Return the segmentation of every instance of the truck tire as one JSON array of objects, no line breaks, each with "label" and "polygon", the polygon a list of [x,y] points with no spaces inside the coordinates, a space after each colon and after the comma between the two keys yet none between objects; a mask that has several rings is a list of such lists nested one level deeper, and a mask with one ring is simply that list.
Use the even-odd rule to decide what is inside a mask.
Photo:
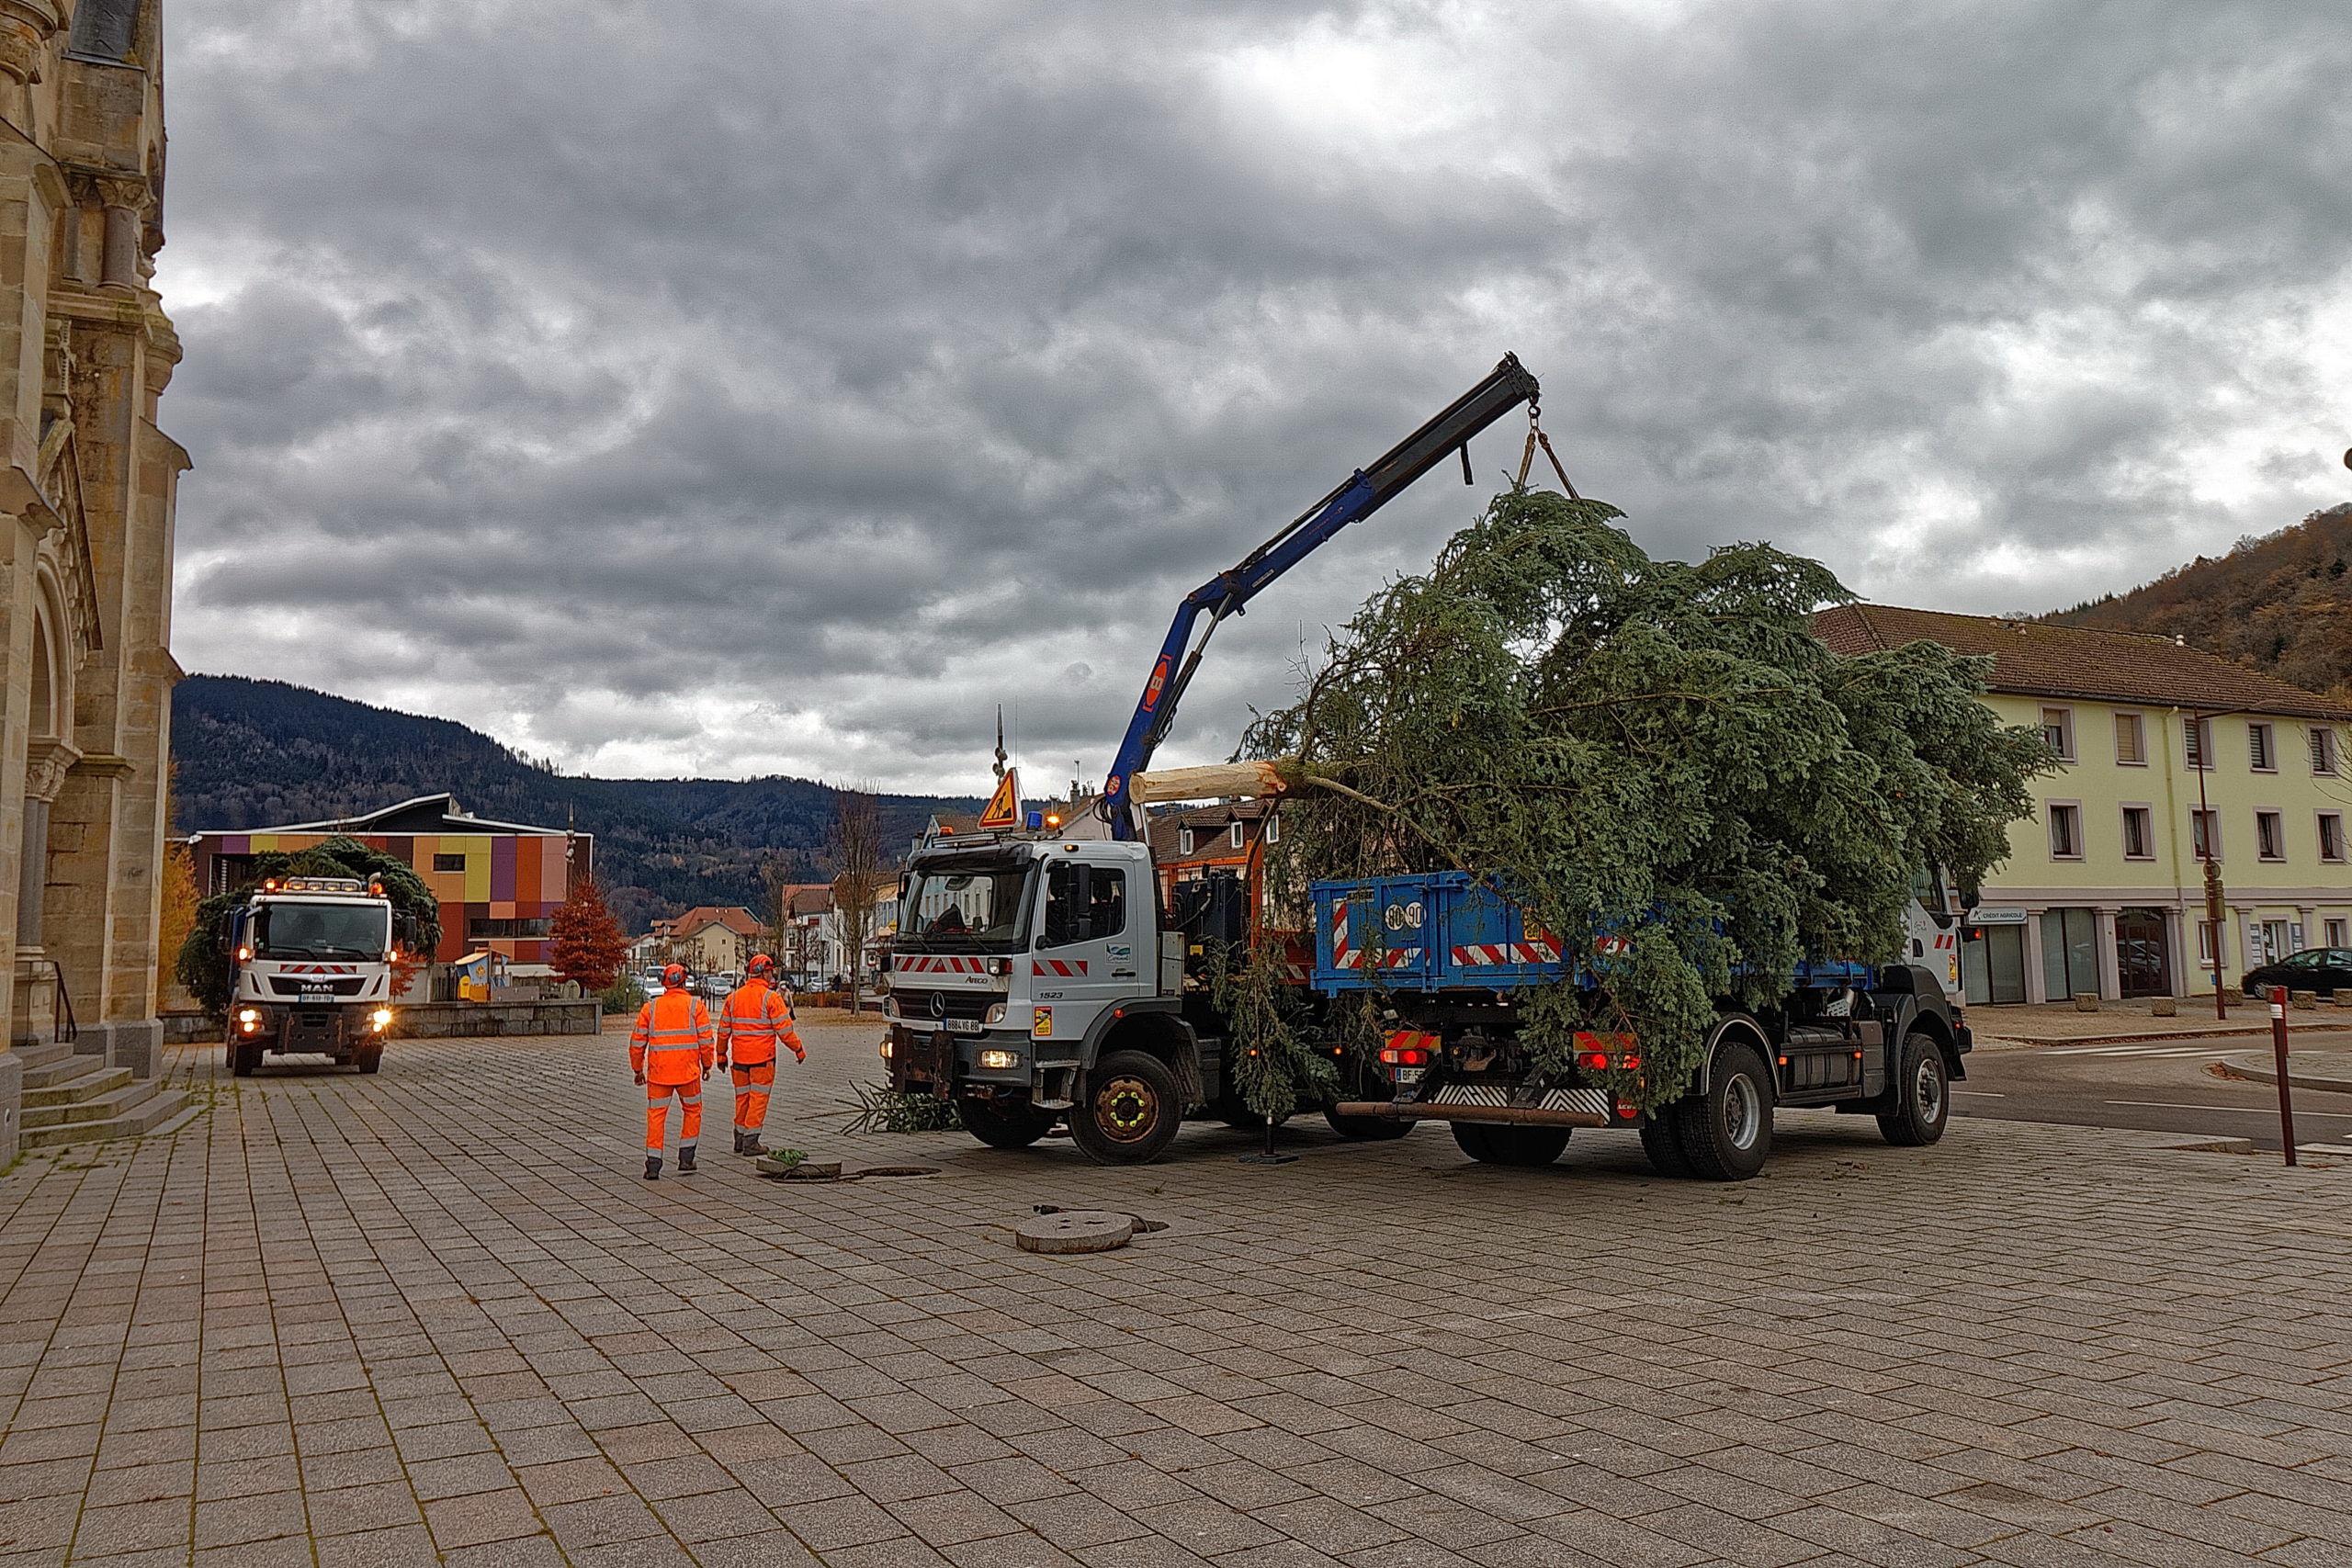
[{"label": "truck tire", "polygon": [[359,1073],[372,1075],[379,1071],[384,1047],[380,1043],[361,1047],[356,1051],[352,1062]]},{"label": "truck tire", "polygon": [[1094,1162],[1106,1165],[1147,1163],[1158,1157],[1180,1130],[1183,1110],[1173,1074],[1164,1063],[1142,1051],[1125,1050],[1106,1054],[1085,1077],[1083,1093],[1068,1115],[1073,1142]]},{"label": "truck tire", "polygon": [[1894,1109],[1877,1117],[1878,1125],[1888,1143],[1899,1146],[1925,1146],[1938,1142],[1946,1129],[1950,1112],[1949,1070],[1939,1045],[1927,1032],[1915,1030],[1905,1037],[1893,1085],[1888,1091]]},{"label": "truck tire", "polygon": [[1695,1175],[1689,1158],[1682,1148],[1676,1122],[1676,1112],[1670,1108],[1663,1108],[1643,1121],[1639,1134],[1644,1151],[1656,1174],[1671,1179],[1690,1179]]},{"label": "truck tire", "polygon": [[251,1077],[263,1059],[264,1050],[261,1041],[232,1041],[228,1047],[232,1075],[239,1077]]},{"label": "truck tire", "polygon": [[1342,1115],[1328,1108],[1324,1112],[1326,1121],[1334,1132],[1345,1138],[1360,1141],[1388,1141],[1399,1138],[1412,1132],[1419,1123],[1415,1121],[1386,1117]]},{"label": "truck tire", "polygon": [[998,1149],[1020,1149],[1033,1145],[1052,1130],[1056,1114],[1026,1105],[1002,1106],[972,1098],[960,1097],[954,1102],[956,1113],[965,1129],[982,1143]]},{"label": "truck tire", "polygon": [[1450,1125],[1460,1151],[1479,1163],[1525,1168],[1547,1167],[1558,1158],[1569,1142],[1571,1129],[1561,1127],[1499,1125],[1456,1121]]},{"label": "truck tire", "polygon": [[1758,1175],[1769,1157],[1772,1138],[1772,1080],[1760,1053],[1744,1041],[1727,1045],[1715,1059],[1706,1091],[1678,1101],[1676,1119],[1680,1145],[1693,1173],[1701,1179],[1720,1181],[1745,1180]]}]

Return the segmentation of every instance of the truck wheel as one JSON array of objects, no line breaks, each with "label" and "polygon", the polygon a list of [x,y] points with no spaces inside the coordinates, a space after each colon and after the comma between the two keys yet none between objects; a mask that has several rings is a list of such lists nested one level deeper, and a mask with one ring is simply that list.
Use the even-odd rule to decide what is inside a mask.
[{"label": "truck wheel", "polygon": [[379,1043],[360,1048],[355,1055],[353,1060],[358,1073],[373,1075],[379,1072],[384,1048]]},{"label": "truck wheel", "polygon": [[1672,1179],[1690,1179],[1694,1173],[1689,1158],[1682,1149],[1671,1108],[1662,1108],[1643,1121],[1639,1134],[1645,1154],[1657,1175]]},{"label": "truck wheel", "polygon": [[1772,1134],[1772,1082],[1760,1054],[1744,1042],[1728,1047],[1718,1056],[1705,1094],[1688,1097],[1676,1107],[1680,1145],[1695,1176],[1719,1181],[1748,1179],[1759,1172],[1770,1155]]},{"label": "truck wheel", "polygon": [[1569,1142],[1570,1129],[1536,1126],[1498,1125],[1453,1121],[1451,1125],[1453,1137],[1464,1154],[1481,1163],[1526,1168],[1548,1166],[1558,1158]]},{"label": "truck wheel", "polygon": [[1182,1107],[1172,1073],[1159,1060],[1141,1051],[1125,1050],[1105,1055],[1086,1077],[1084,1094],[1069,1112],[1069,1122],[1073,1140],[1089,1157],[1101,1164],[1142,1164],[1157,1158],[1181,1127]]},{"label": "truck wheel", "polygon": [[1939,1046],[1926,1032],[1915,1031],[1905,1037],[1894,1086],[1890,1091],[1895,1109],[1876,1118],[1880,1128],[1888,1143],[1900,1146],[1923,1146],[1939,1142],[1946,1128],[1950,1111],[1949,1072]]},{"label": "truck wheel", "polygon": [[1328,1108],[1324,1113],[1327,1122],[1333,1131],[1343,1137],[1359,1141],[1388,1141],[1402,1137],[1412,1132],[1419,1123],[1415,1121],[1385,1117],[1342,1115]]},{"label": "truck wheel", "polygon": [[265,1051],[260,1041],[234,1041],[229,1047],[232,1075],[238,1077],[251,1077],[262,1061]]},{"label": "truck wheel", "polygon": [[1054,1113],[1025,1105],[1002,1106],[972,1098],[958,1098],[955,1102],[956,1113],[965,1129],[982,1143],[999,1149],[1019,1149],[1035,1144],[1050,1131],[1056,1119]]}]

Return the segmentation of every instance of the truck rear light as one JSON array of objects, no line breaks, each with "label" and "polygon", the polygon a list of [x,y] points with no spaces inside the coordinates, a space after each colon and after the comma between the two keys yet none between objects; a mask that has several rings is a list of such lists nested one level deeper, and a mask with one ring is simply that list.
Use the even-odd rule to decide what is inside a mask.
[{"label": "truck rear light", "polygon": [[1431,1032],[1398,1029],[1391,1032],[1379,1055],[1380,1061],[1390,1066],[1426,1066],[1442,1047],[1442,1037]]},{"label": "truck rear light", "polygon": [[1576,1058],[1576,1064],[1579,1070],[1598,1072],[1607,1070],[1611,1062],[1605,1054],[1599,1052],[1578,1053]]},{"label": "truck rear light", "polygon": [[1385,1065],[1415,1066],[1426,1066],[1430,1059],[1429,1051],[1415,1047],[1388,1046],[1379,1052],[1379,1059]]}]

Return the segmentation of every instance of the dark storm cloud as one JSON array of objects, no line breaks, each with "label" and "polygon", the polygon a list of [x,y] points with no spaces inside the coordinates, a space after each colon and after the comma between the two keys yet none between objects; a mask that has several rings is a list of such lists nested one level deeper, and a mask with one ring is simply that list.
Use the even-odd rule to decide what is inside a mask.
[{"label": "dark storm cloud", "polygon": [[[967,780],[1002,701],[1047,780],[1101,768],[1175,600],[1516,349],[1544,378],[1546,419],[1582,487],[1623,504],[1643,541],[1670,554],[1759,536],[1818,555],[1874,597],[1978,610],[2070,602],[2338,500],[2346,423],[2346,30],[2324,5],[1637,6],[914,4],[886,6],[221,0],[173,12],[171,244],[161,278],[189,351],[163,415],[199,464],[184,490],[178,649],[190,667],[278,675],[477,722],[525,748],[608,771],[808,771],[922,785]],[[1250,704],[1279,703],[1305,643],[1387,572],[1415,568],[1476,499],[1440,475],[1267,595],[1204,669],[1181,730],[1195,755],[1223,750]],[[1501,433],[1475,451],[1487,479],[1517,457]]]}]

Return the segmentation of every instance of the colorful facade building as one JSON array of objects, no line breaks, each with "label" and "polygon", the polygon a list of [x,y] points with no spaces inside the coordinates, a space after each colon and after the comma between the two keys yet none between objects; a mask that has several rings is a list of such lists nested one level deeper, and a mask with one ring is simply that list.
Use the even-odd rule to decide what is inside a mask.
[{"label": "colorful facade building", "polygon": [[410,863],[440,902],[442,940],[435,961],[451,963],[485,949],[521,965],[547,963],[552,918],[569,896],[573,879],[594,874],[594,837],[590,834],[475,818],[464,812],[448,794],[416,798],[351,818],[244,831],[197,833],[189,840],[198,888],[207,895],[228,890],[250,879],[256,856],[271,852],[291,853],[345,835]]},{"label": "colorful facade building", "polygon": [[2312,947],[2352,947],[2352,859],[2347,859],[2346,819],[2352,816],[2352,763],[2343,753],[2343,728],[2352,714],[2328,699],[2164,637],[1857,604],[1821,612],[1814,627],[1833,650],[1848,655],[1928,639],[1992,661],[1985,701],[2007,721],[2041,729],[2057,763],[2034,784],[2034,815],[2011,825],[2011,855],[1985,882],[1962,956],[1969,1002],[1990,1003],[2211,994],[2216,955],[2206,917],[2205,862],[2210,853],[2222,879],[2224,984],[2235,985],[2247,969]]}]

